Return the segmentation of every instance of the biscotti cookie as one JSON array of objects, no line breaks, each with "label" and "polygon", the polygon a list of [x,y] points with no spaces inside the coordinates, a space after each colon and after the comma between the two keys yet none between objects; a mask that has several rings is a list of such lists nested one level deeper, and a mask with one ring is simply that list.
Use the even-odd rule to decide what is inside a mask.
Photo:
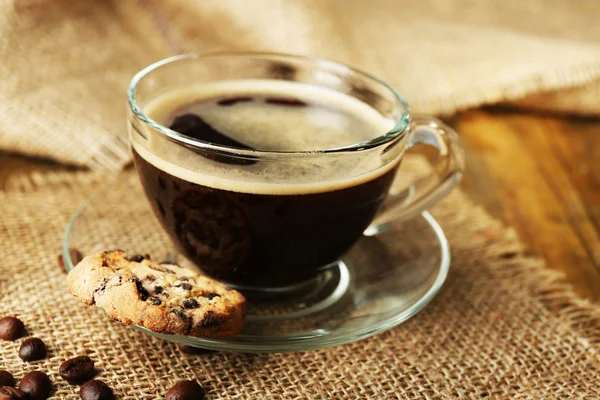
[{"label": "biscotti cookie", "polygon": [[68,275],[68,284],[70,292],[88,305],[95,305],[104,309],[109,316],[126,324],[135,324],[160,333],[210,337],[234,335],[242,330],[245,307],[245,299],[241,294],[214,280],[187,269],[171,264],[153,263],[148,256],[136,255],[128,258],[122,250],[112,250],[91,255],[84,258]]}]

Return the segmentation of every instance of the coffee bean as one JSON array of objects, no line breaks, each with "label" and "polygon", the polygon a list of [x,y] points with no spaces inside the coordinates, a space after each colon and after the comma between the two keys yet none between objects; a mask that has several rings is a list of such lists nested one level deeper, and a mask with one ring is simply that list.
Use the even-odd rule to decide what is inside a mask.
[{"label": "coffee bean", "polygon": [[7,371],[1,370],[0,371],[0,387],[3,386],[14,386],[15,384],[15,380],[12,374]]},{"label": "coffee bean", "polygon": [[22,400],[26,399],[26,394],[20,390],[12,387],[6,386],[2,386],[4,387],[0,387],[0,400]]},{"label": "coffee bean", "polygon": [[[81,252],[80,252],[76,249],[69,249],[69,256],[71,260],[73,266],[75,266],[84,258]],[[66,273],[67,272],[66,267],[66,265],[62,254],[60,254],[57,259],[59,267]]]},{"label": "coffee bean", "polygon": [[45,344],[41,339],[37,338],[30,338],[23,341],[19,350],[19,356],[22,360],[27,361],[32,361],[39,360],[45,358],[47,354],[47,350]]},{"label": "coffee bean", "polygon": [[82,385],[79,392],[81,400],[111,400],[115,399],[114,393],[110,387],[106,385],[103,381],[97,380],[91,380]]},{"label": "coffee bean", "polygon": [[79,383],[91,379],[94,374],[94,363],[88,356],[77,356],[62,363],[59,368],[59,375],[70,383]]},{"label": "coffee bean", "polygon": [[21,337],[25,334],[25,327],[22,321],[14,317],[11,316],[0,319],[0,339],[13,341]]},{"label": "coffee bean", "polygon": [[195,347],[186,345],[178,344],[178,347],[183,353],[193,355],[198,355],[215,353],[218,351]]},{"label": "coffee bean", "polygon": [[187,380],[188,381],[181,381],[175,384],[168,392],[164,400],[200,400],[204,399],[205,393],[204,389],[196,382]]},{"label": "coffee bean", "polygon": [[18,388],[27,395],[29,400],[46,400],[50,395],[52,388],[52,384],[48,376],[44,373],[40,371],[34,371],[25,375],[20,382]]}]

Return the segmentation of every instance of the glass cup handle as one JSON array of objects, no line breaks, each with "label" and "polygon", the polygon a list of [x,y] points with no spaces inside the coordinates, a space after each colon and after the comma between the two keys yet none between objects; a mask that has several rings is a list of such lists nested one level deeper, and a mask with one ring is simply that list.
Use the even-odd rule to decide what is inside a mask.
[{"label": "glass cup handle", "polygon": [[414,117],[410,127],[413,133],[408,144],[407,150],[418,145],[431,145],[438,150],[439,156],[434,165],[434,172],[413,182],[405,189],[397,193],[390,191],[382,208],[371,224],[363,233],[367,236],[372,236],[386,229],[388,223],[397,219],[407,219],[416,215],[433,205],[446,195],[460,182],[464,168],[464,152],[459,143],[459,137],[453,129],[436,118],[430,117]]}]

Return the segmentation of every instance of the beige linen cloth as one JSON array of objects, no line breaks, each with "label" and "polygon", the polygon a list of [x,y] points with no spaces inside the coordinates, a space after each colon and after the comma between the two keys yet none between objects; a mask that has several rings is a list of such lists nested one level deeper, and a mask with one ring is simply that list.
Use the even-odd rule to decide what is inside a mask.
[{"label": "beige linen cloth", "polygon": [[48,157],[74,165],[117,170],[129,161],[125,140],[125,89],[132,75],[144,66],[167,56],[190,51],[233,50],[264,50],[297,53],[338,60],[377,74],[398,88],[409,100],[417,113],[446,114],[470,107],[505,102],[531,108],[595,115],[600,114],[600,26],[596,19],[600,12],[600,2],[589,0],[494,0],[490,1],[454,0],[403,1],[399,0],[253,0],[167,1],[149,0],[1,0],[0,5],[0,149]]}]

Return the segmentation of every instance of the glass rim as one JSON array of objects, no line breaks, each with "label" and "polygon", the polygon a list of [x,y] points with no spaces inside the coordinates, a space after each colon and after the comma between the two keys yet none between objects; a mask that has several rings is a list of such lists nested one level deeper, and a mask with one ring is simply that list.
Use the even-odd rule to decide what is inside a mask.
[{"label": "glass rim", "polygon": [[[136,73],[130,82],[127,90],[128,104],[133,114],[145,124],[156,130],[166,137],[176,142],[196,148],[219,152],[238,157],[245,156],[252,158],[271,157],[314,157],[319,155],[366,151],[389,143],[403,136],[410,124],[411,116],[410,107],[407,101],[393,86],[373,75],[338,62],[314,57],[274,52],[230,51],[216,51],[218,52],[187,53],[166,58],[149,65]],[[207,142],[182,134],[167,127],[150,118],[141,108],[138,104],[135,93],[138,85],[148,74],[166,65],[189,59],[216,58],[214,57],[252,57],[260,59],[277,58],[308,61],[319,64],[350,71],[354,74],[362,75],[378,83],[391,92],[395,99],[404,109],[401,116],[395,125],[385,133],[369,140],[340,147],[324,149],[296,151],[266,150],[256,150],[244,149]]]}]

